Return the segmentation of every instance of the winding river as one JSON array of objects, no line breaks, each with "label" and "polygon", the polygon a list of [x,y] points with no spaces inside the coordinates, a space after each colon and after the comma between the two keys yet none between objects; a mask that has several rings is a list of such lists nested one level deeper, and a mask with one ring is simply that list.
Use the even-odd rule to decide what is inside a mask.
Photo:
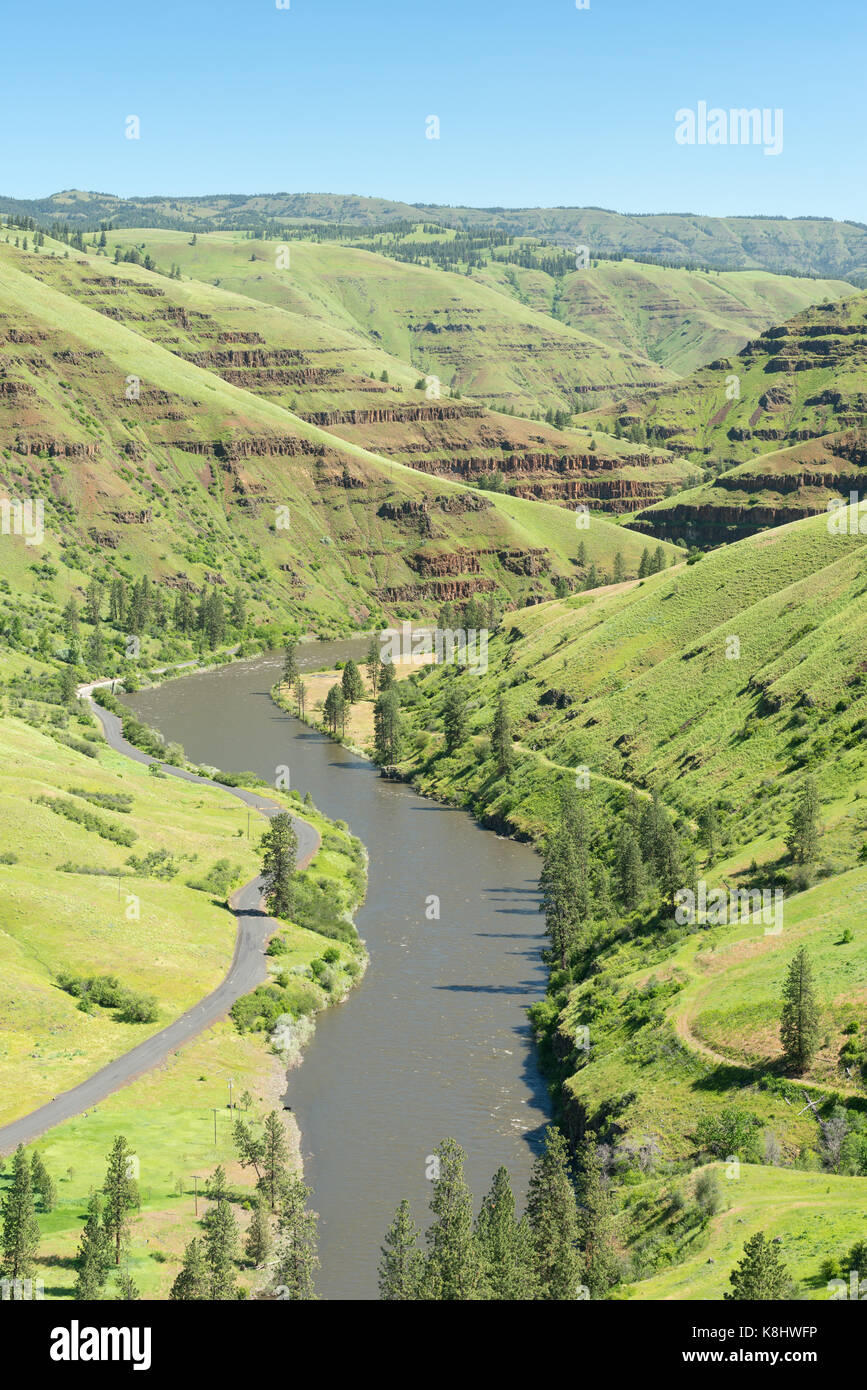
[{"label": "winding river", "polygon": [[[333,818],[345,820],[370,852],[368,896],[356,920],[372,958],[365,978],[343,1005],[322,1013],[301,1067],[289,1073],[287,1096],[301,1127],[306,1180],[314,1189],[313,1205],[320,1214],[319,1296],[328,1299],[376,1299],[379,1248],[398,1201],[407,1196],[419,1225],[428,1224],[430,1191],[426,1160],[442,1137],[454,1136],[467,1152],[467,1176],[478,1201],[500,1163],[510,1169],[520,1204],[547,1111],[547,1093],[536,1062],[524,1008],[544,993],[543,923],[538,911],[538,859],[533,850],[481,829],[466,814],[421,798],[410,787],[385,781],[370,764],[278,709],[268,695],[281,667],[277,657],[259,659],[174,680],[127,700],[144,720],[183,745],[190,759],[235,771],[252,770],[273,783],[277,768],[288,765],[292,786],[310,792],[317,806]],[[363,656],[367,642],[306,643],[298,649],[301,669],[322,669],[340,658]]]}]

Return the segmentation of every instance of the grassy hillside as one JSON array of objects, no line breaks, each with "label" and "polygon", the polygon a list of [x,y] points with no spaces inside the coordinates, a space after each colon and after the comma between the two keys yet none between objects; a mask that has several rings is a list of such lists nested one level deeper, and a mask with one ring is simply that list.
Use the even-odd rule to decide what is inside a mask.
[{"label": "grassy hillside", "polygon": [[444,384],[492,405],[525,411],[568,405],[580,391],[605,399],[624,387],[660,383],[672,378],[638,350],[595,338],[589,325],[580,330],[524,305],[473,278],[421,265],[404,265],[385,256],[331,242],[289,241],[289,266],[278,265],[279,243],[224,236],[199,236],[194,246],[186,234],[139,230],[111,233],[112,244],[144,243],[159,265],[180,264],[183,273],[285,308],[307,319],[337,326],[379,347],[420,374],[436,374]]},{"label": "grassy hillside", "polygon": [[863,427],[812,440],[760,456],[755,462],[741,464],[694,488],[688,488],[642,511],[630,520],[635,529],[654,536],[677,537],[682,543],[704,547],[739,539],[771,526],[830,511],[844,503],[848,504],[852,493],[862,496],[867,458],[867,435]]},{"label": "grassy hillside", "polygon": [[[145,574],[166,588],[200,595],[209,586],[243,594],[251,623],[327,632],[436,609],[444,599],[484,592],[511,602],[548,592],[555,576],[574,577],[581,536],[568,517],[547,520],[554,508],[473,492],[446,479],[432,479],[332,434],[238,382],[248,368],[227,368],[221,359],[254,356],[249,337],[282,343],[274,352],[304,376],[306,358],[281,310],[272,329],[259,305],[195,283],[170,281],[133,264],[109,274],[105,261],[46,247],[39,253],[0,243],[0,325],[10,349],[0,399],[0,468],[9,496],[44,499],[46,542],[30,547],[18,536],[4,538],[12,587],[63,604],[70,593],[80,598],[95,567],[106,581],[118,574],[130,582]],[[642,541],[599,519],[589,544],[599,557],[621,551],[628,571],[637,567]],[[451,557],[439,575],[422,577],[415,552],[432,539]],[[523,563],[545,532],[557,536],[556,549]],[[400,408],[401,390],[377,384]],[[201,361],[235,375],[229,381]],[[440,408],[460,414],[460,401]],[[132,379],[139,398],[126,398]]]},{"label": "grassy hillside", "polygon": [[[577,596],[513,615],[490,645],[487,671],[461,674],[448,667],[419,669],[403,687],[404,774],[430,794],[466,806],[486,822],[542,843],[557,825],[559,787],[575,785],[587,824],[591,904],[564,962],[552,951],[549,999],[531,1011],[564,1124],[577,1137],[589,1124],[606,1149],[617,1196],[630,1297],[703,1296],[686,1290],[691,1258],[749,1235],[723,1216],[708,1224],[707,1214],[682,1201],[665,1219],[671,1185],[714,1151],[712,1133],[744,1162],[764,1162],[765,1221],[749,1217],[796,1252],[796,1273],[816,1279],[821,1255],[836,1240],[840,1257],[862,1232],[854,1217],[867,1164],[867,1057],[864,1021],[867,761],[862,736],[867,717],[863,664],[867,602],[867,555],[861,535],[831,535],[819,517],[754,537],[610,594]],[[679,884],[781,895],[772,926],[736,916],[705,925],[681,919],[651,865],[635,903],[623,898],[621,846],[628,827],[650,814],[652,792],[673,829]],[[812,961],[820,1018],[819,1044],[808,1066],[794,1075],[783,1059],[779,1027],[783,983],[793,954],[804,945]],[[802,1190],[824,1172],[849,1176],[840,1187],[839,1220],[821,1244],[807,1243]],[[816,788],[820,833],[817,849],[801,864],[790,851],[790,826],[809,777]],[[502,698],[509,723],[513,766],[499,771],[492,742],[495,709]],[[465,700],[466,731],[450,753],[445,746],[445,710],[458,691]],[[634,1218],[632,1188],[648,1173],[655,1175],[644,1224]],[[647,1276],[672,1264],[682,1271],[659,1286]],[[724,1137],[731,1114],[740,1116],[741,1137]],[[845,1141],[840,1152],[829,1147],[833,1119]],[[716,1291],[733,1261],[706,1283]],[[725,1200],[738,1205],[740,1188],[732,1181]]]},{"label": "grassy hillside", "polygon": [[677,453],[710,462],[717,468],[738,464],[781,447],[860,425],[867,413],[863,388],[867,327],[867,294],[858,294],[844,300],[817,305],[766,331],[736,354],[715,360],[679,385],[613,412],[624,423],[639,417],[650,434]]},{"label": "grassy hillside", "polygon": [[61,220],[90,229],[110,220],[117,226],[181,226],[205,231],[267,225],[282,221],[317,221],[323,224],[350,223],[362,228],[392,221],[426,222],[432,220],[461,228],[497,228],[515,236],[540,236],[559,244],[589,243],[596,255],[616,253],[646,256],[673,263],[724,268],[760,268],[797,275],[843,276],[867,270],[867,233],[861,224],[824,218],[737,217],[715,218],[688,213],[628,215],[597,208],[485,209],[414,205],[380,198],[333,194],[216,195],[201,197],[153,197],[123,200],[109,194],[67,190],[39,200],[0,199],[0,210],[43,220]]},{"label": "grassy hillside", "polygon": [[524,301],[538,307],[546,301],[561,320],[612,345],[624,344],[683,377],[709,361],[735,353],[763,329],[792,317],[809,305],[853,295],[854,287],[841,281],[805,279],[753,270],[732,272],[668,268],[625,260],[596,262],[590,267],[556,278],[537,271],[513,271],[491,265],[486,273],[506,287],[514,275],[515,289]]}]

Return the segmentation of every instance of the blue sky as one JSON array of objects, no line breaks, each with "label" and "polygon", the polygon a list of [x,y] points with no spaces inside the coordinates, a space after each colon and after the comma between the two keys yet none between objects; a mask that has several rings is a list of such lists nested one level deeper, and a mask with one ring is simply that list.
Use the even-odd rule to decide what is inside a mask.
[{"label": "blue sky", "polygon": [[[813,214],[867,221],[865,54],[867,50],[867,6],[863,0],[592,0],[585,10],[566,0],[294,0],[282,11],[274,0],[82,0],[77,5],[8,5],[3,21],[5,58],[0,104],[0,195],[36,198],[71,186],[126,195],[231,192],[324,191],[476,206],[597,205],[624,211],[689,211],[708,214]],[[675,111],[707,106],[783,109],[783,152],[767,157],[761,147],[675,143]],[[141,139],[123,136],[128,115],[141,119]],[[425,139],[425,120],[439,116],[440,139]]]}]

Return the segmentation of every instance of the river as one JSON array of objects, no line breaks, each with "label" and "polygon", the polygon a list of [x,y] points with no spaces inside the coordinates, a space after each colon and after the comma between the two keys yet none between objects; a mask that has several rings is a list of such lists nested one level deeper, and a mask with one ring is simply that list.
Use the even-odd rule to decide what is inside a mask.
[{"label": "river", "polygon": [[[538,858],[532,849],[484,830],[465,814],[424,799],[406,785],[388,782],[369,763],[280,710],[268,695],[280,672],[280,659],[270,656],[170,681],[127,700],[144,720],[183,745],[189,758],[230,771],[252,770],[273,783],[278,766],[288,767],[292,787],[310,792],[316,805],[332,818],[345,820],[370,853],[368,896],[356,919],[372,959],[366,976],[344,1004],[319,1014],[315,1036],[299,1068],[289,1073],[287,1097],[301,1128],[306,1181],[315,1189],[312,1205],[320,1214],[320,1258],[317,1291],[325,1299],[376,1299],[376,1273],[382,1239],[400,1198],[407,1197],[422,1228],[429,1223],[430,1183],[426,1160],[441,1139],[454,1136],[467,1151],[467,1176],[478,1203],[500,1163],[510,1169],[520,1204],[548,1110],[547,1092],[536,1063],[525,1007],[544,996],[543,922],[538,910]],[[367,642],[304,643],[298,650],[301,670],[321,669],[341,658],[363,656]]]}]

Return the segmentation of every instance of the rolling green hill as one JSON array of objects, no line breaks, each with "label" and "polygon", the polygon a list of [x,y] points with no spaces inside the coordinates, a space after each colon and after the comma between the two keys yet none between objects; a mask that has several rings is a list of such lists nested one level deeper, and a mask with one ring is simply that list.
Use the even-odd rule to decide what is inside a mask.
[{"label": "rolling green hill", "polygon": [[867,231],[861,224],[824,218],[731,217],[717,218],[686,213],[627,215],[600,208],[469,208],[418,205],[353,195],[313,194],[217,195],[193,198],[148,197],[124,200],[104,193],[67,190],[39,200],[0,199],[0,210],[50,221],[55,218],[91,229],[108,220],[117,226],[179,226],[210,230],[269,225],[280,221],[318,221],[324,224],[349,223],[362,228],[395,220],[417,222],[432,220],[461,228],[495,228],[517,236],[537,236],[565,245],[587,243],[598,256],[614,253],[652,257],[669,262],[730,269],[764,268],[775,272],[839,277],[867,271]]},{"label": "rolling green hill", "polygon": [[[70,594],[81,596],[95,565],[105,578],[150,576],[169,589],[199,594],[209,586],[243,593],[253,620],[323,632],[434,610],[442,601],[481,592],[512,602],[549,593],[554,576],[570,579],[621,551],[628,573],[637,570],[642,540],[600,519],[585,539],[585,562],[575,565],[583,535],[565,511],[432,478],[335,435],[270,399],[270,391],[285,402],[288,378],[345,382],[349,394],[367,389],[395,414],[461,420],[469,408],[457,400],[428,404],[423,392],[365,379],[343,365],[344,344],[327,346],[311,364],[317,328],[295,335],[295,321],[217,288],[166,279],[133,264],[108,274],[105,261],[47,246],[39,253],[0,243],[0,324],[7,348],[0,391],[0,474],[10,497],[43,498],[47,543],[33,548],[14,535],[7,538],[7,578],[14,588],[62,605]],[[446,558],[424,574],[416,553],[431,542]],[[263,355],[266,391],[257,375]]]}]

